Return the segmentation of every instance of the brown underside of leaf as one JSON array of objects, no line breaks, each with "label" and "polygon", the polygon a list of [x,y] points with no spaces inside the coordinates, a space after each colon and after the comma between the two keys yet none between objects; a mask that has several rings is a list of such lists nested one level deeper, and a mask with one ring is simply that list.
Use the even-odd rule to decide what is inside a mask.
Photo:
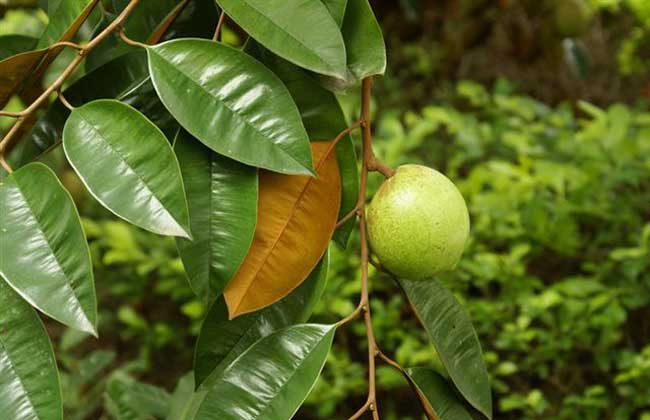
[{"label": "brown underside of leaf", "polygon": [[242,265],[224,293],[231,319],[240,315],[257,310],[272,304],[285,296],[302,283],[316,265],[326,250],[336,224],[340,204],[341,180],[335,152],[332,142],[313,142],[312,155],[318,177],[286,175],[260,170],[257,228],[251,247]]},{"label": "brown underside of leaf", "polygon": [[41,50],[31,51],[11,56],[0,62],[0,110],[4,107],[14,93],[20,86],[25,79],[27,75],[31,74],[45,55],[47,51],[45,48]]}]

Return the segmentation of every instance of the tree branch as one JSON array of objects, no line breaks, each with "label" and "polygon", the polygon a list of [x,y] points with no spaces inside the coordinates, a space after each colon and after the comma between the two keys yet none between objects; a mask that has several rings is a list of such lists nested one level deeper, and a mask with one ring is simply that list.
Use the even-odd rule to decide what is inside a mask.
[{"label": "tree branch", "polygon": [[[50,95],[60,89],[63,84],[70,76],[92,49],[93,49],[108,36],[122,26],[127,17],[130,15],[139,2],[139,0],[131,0],[123,11],[118,15],[116,19],[87,44],[80,49],[78,54],[68,65],[57,79],[37,98],[24,110],[14,115],[3,113],[6,116],[14,116],[18,119],[0,142],[0,161],[6,164],[5,157],[6,151],[23,125],[38,108],[49,99]],[[79,47],[75,44],[66,42],[54,44],[54,46],[70,46]]]}]

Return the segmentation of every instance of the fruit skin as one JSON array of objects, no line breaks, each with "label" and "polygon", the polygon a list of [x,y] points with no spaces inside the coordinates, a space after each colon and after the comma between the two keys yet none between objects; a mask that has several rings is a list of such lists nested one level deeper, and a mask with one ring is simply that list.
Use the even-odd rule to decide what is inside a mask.
[{"label": "fruit skin", "polygon": [[453,269],[459,261],[468,240],[470,226],[469,215],[464,199],[454,184],[440,172],[424,166],[411,164],[398,167],[395,174],[381,185],[368,208],[367,218],[368,236],[371,248],[383,266],[397,276],[410,279],[421,279],[428,278],[442,271]]}]

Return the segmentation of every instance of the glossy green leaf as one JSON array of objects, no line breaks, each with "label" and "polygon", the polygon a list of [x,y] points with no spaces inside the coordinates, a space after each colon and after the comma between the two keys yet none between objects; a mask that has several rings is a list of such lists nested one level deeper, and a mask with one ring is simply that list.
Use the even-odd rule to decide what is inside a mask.
[{"label": "glossy green leaf", "polygon": [[0,273],[13,288],[33,306],[49,316],[71,327],[96,335],[97,307],[91,261],[85,235],[82,229],[78,214],[71,197],[48,167],[38,162],[25,166],[8,176],[0,187],[0,229],[3,245],[0,249]]},{"label": "glossy green leaf", "polygon": [[55,43],[60,40],[68,40],[73,36],[96,4],[99,0],[60,0],[54,4],[48,6],[48,12],[49,22],[38,42],[37,48],[45,48]]},{"label": "glossy green leaf", "polygon": [[196,346],[194,366],[195,378],[197,387],[205,382],[207,387],[218,378],[227,366],[239,355],[259,339],[279,329],[295,324],[307,322],[320,298],[326,285],[329,262],[329,256],[327,253],[308,278],[293,292],[278,302],[262,310],[243,315],[230,321],[224,298],[220,298],[212,305],[203,323]]},{"label": "glossy green leaf", "polygon": [[296,107],[288,91],[277,77],[260,63],[241,51],[216,42],[194,39],[184,39],[167,42],[148,48],[149,66],[153,83],[160,98],[170,112],[187,131],[216,152],[249,165],[289,174],[311,174],[313,170],[308,138]]},{"label": "glossy green leaf", "polygon": [[338,25],[325,6],[320,0],[303,0],[299,2],[270,2],[266,0],[217,0],[218,5],[253,38],[272,52],[299,66],[321,74],[340,77],[344,77],[346,72],[345,45]]},{"label": "glossy green leaf", "polygon": [[[144,114],[164,131],[170,139],[177,131],[178,125],[159,100],[149,80],[146,52],[142,51],[137,51],[122,56],[85,75],[65,90],[65,97],[74,105],[80,105],[93,100],[103,98],[115,98],[132,106]],[[19,156],[19,165],[25,164],[60,140],[62,131],[70,112],[58,99],[37,122],[23,141],[19,142],[15,151]]]},{"label": "glossy green leaf", "polygon": [[328,10],[330,14],[338,25],[340,27],[342,24],[345,13],[347,2],[349,0],[321,0]]},{"label": "glossy green leaf", "polygon": [[38,41],[36,38],[23,35],[12,34],[10,35],[6,35],[0,36],[0,60],[3,60],[8,57],[29,51],[35,48]]},{"label": "glossy green leaf", "polygon": [[[38,316],[30,306],[6,284],[0,275],[0,338],[0,412],[3,418],[14,420],[59,420],[63,418],[60,386],[56,363],[51,344],[45,329]],[[1,247],[9,246],[3,235],[1,242]]]},{"label": "glossy green leaf", "polygon": [[228,282],[232,279],[245,257],[253,239],[257,218],[257,206],[258,184],[257,169],[219,155],[206,147],[184,130],[180,129],[176,138],[174,148],[180,164],[187,195],[193,240],[177,239],[177,245],[192,289],[199,295],[211,301],[222,293]]},{"label": "glossy green leaf", "polygon": [[300,324],[277,331],[259,340],[230,364],[216,382],[210,386],[209,390],[194,419],[199,420],[250,420],[254,419],[277,420],[291,419],[313,387],[326,361],[335,332],[335,325]]},{"label": "glossy green leaf", "polygon": [[123,373],[118,371],[109,378],[106,384],[106,390],[105,395],[107,411],[111,414],[113,418],[120,420],[138,420],[159,418],[163,418],[169,410],[170,396],[164,389],[148,384],[142,383]]},{"label": "glossy green leaf", "polygon": [[[347,127],[344,115],[336,96],[324,88],[304,71],[260,46],[254,41],[248,41],[244,50],[263,63],[277,75],[284,83],[290,92],[299,110],[308,135],[312,141],[325,140],[331,140]],[[356,156],[351,136],[347,135],[336,145],[336,151],[342,183],[342,193],[339,217],[343,216],[351,211],[355,207],[358,196],[359,182]],[[336,230],[333,239],[344,248],[356,221],[352,220]]]},{"label": "glossy green leaf", "polygon": [[427,368],[417,367],[407,369],[406,371],[417,390],[429,405],[429,407],[439,420],[472,420],[472,417],[463,404],[463,403],[456,395],[450,384],[439,374],[433,370]]},{"label": "glossy green leaf", "polygon": [[369,76],[384,74],[386,66],[386,50],[381,29],[367,0],[348,0],[345,16],[342,27],[342,31],[346,46],[348,70],[354,79],[359,80]]},{"label": "glossy green leaf", "polygon": [[468,402],[487,417],[492,418],[492,402],[490,385],[479,341],[470,319],[451,292],[435,279],[420,280],[418,281],[399,279],[399,282],[416,314],[421,321],[435,347],[442,362],[458,390]]},{"label": "glossy green leaf", "polygon": [[69,162],[94,197],[105,207],[127,221],[149,231],[163,235],[190,237],[188,209],[179,164],[168,141],[159,129],[134,108],[115,100],[96,100],[73,110],[65,125],[63,133],[63,147]]}]

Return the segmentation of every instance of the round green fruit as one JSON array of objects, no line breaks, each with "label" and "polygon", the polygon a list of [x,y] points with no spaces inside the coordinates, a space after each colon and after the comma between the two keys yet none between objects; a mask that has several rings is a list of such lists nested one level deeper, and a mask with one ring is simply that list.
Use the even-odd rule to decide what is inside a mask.
[{"label": "round green fruit", "polygon": [[384,267],[397,276],[410,279],[422,279],[430,277],[442,271],[453,269],[460,259],[468,239],[470,225],[468,212],[464,199],[454,184],[441,173],[425,166],[408,164],[398,167],[395,174],[383,183],[374,197],[368,209],[367,217],[368,237],[372,251]]}]

